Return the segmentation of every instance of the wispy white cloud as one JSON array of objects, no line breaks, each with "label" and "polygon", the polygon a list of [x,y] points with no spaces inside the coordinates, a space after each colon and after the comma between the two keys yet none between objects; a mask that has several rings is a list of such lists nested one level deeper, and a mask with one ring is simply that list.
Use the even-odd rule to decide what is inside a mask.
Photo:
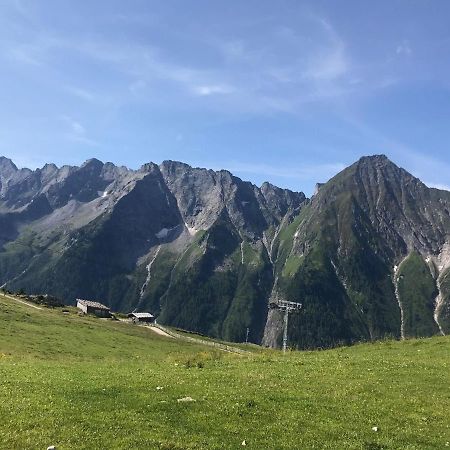
[{"label": "wispy white cloud", "polygon": [[396,53],[399,55],[409,56],[413,53],[412,49],[408,40],[404,40],[396,46]]},{"label": "wispy white cloud", "polygon": [[86,101],[91,102],[95,102],[96,98],[96,96],[94,93],[87,90],[83,88],[72,86],[67,86],[66,85],[65,90],[72,95]]},{"label": "wispy white cloud", "polygon": [[347,74],[349,70],[346,56],[343,48],[339,46],[330,51],[329,53],[317,57],[308,69],[305,74],[306,77],[310,77],[314,80],[334,80]]},{"label": "wispy white cloud", "polygon": [[192,90],[195,95],[202,96],[208,96],[216,94],[229,94],[235,91],[235,90],[232,86],[226,85],[221,84],[223,85],[218,84],[220,85],[205,85],[195,86]]},{"label": "wispy white cloud", "polygon": [[323,18],[314,16],[313,18],[323,30],[326,36],[326,40],[312,56],[308,68],[305,75],[315,80],[332,81],[344,76],[350,72],[350,68],[349,59],[346,53],[344,42],[329,22]]},{"label": "wispy white cloud", "polygon": [[68,116],[64,115],[60,117],[68,126],[70,130],[70,132],[76,135],[83,135],[87,132],[86,131],[85,127],[79,122]]},{"label": "wispy white cloud", "polygon": [[62,115],[61,119],[66,125],[68,129],[64,134],[66,138],[72,141],[84,144],[89,146],[96,147],[100,145],[97,141],[88,137],[86,129],[80,122],[67,115]]},{"label": "wispy white cloud", "polygon": [[[171,108],[185,108],[186,101],[192,101],[190,108],[208,108],[222,113],[263,115],[280,113],[302,114],[312,106],[331,106],[372,94],[378,90],[391,87],[397,80],[392,74],[379,72],[375,67],[369,71],[352,59],[345,41],[328,19],[312,14],[301,16],[298,30],[274,23],[268,24],[264,40],[254,39],[251,33],[231,38],[218,34],[213,36],[199,33],[195,38],[196,54],[205,49],[214,56],[208,63],[195,58],[174,59],[168,49],[154,42],[138,41],[127,35],[105,38],[102,34],[78,35],[63,35],[38,27],[24,34],[28,39],[21,38],[0,45],[0,59],[2,50],[19,64],[39,66],[41,70],[58,74],[58,79],[70,79],[67,68],[60,63],[61,54],[68,55],[88,66],[104,68],[119,85],[102,87],[103,93],[93,92],[82,85],[74,85],[72,80],[59,87],[69,94],[96,105],[114,104],[114,108],[137,100],[150,103],[171,101]],[[154,17],[144,18],[134,14],[113,14],[110,20],[137,25],[150,22],[150,26],[159,26]],[[192,39],[188,30],[179,29],[174,32],[175,39]],[[407,40],[398,45],[398,53],[407,54],[412,50]]]},{"label": "wispy white cloud", "polygon": [[[350,90],[346,84],[346,77],[350,77],[351,67],[344,43],[330,23],[322,18],[304,18],[310,27],[316,27],[317,39],[313,42],[306,42],[292,30],[268,29],[268,41],[264,45],[250,40],[203,36],[203,44],[216,54],[215,64],[201,66],[192,62],[176,63],[166,51],[156,45],[143,44],[124,38],[105,39],[99,35],[91,35],[88,40],[82,36],[57,35],[37,29],[26,42],[8,42],[9,54],[20,64],[32,64],[63,72],[67,69],[55,63],[55,56],[63,52],[109,68],[126,79],[126,89],[131,97],[142,92],[144,86],[152,92],[168,93],[169,89],[164,90],[158,85],[171,83],[187,96],[206,97],[210,98],[227,96],[227,103],[219,105],[224,111],[262,113],[273,111],[284,111],[295,112],[305,103],[314,103],[347,95],[357,89],[354,84]],[[82,87],[69,86],[65,91],[86,101],[93,101],[94,95]],[[297,59],[289,54],[283,55],[283,47],[288,44],[297,49],[303,56]],[[214,107],[214,102],[210,101],[202,106]],[[127,101],[122,97],[120,101]]]}]

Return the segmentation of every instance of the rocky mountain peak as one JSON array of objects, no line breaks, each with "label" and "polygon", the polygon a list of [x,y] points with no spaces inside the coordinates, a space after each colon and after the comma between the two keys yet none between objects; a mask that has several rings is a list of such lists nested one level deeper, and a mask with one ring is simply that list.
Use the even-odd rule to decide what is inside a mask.
[{"label": "rocky mountain peak", "polygon": [[12,162],[12,160],[3,156],[0,156],[0,176],[8,177],[9,176],[18,171],[18,169],[16,165]]},{"label": "rocky mountain peak", "polygon": [[286,214],[288,210],[295,210],[307,199],[303,192],[295,192],[288,189],[283,189],[273,185],[268,182],[264,182],[261,186],[260,190],[267,203],[267,204],[272,211],[277,211],[279,219]]},{"label": "rocky mountain peak", "polygon": [[358,163],[363,164],[393,164],[386,155],[382,154],[376,154],[372,155],[362,156],[358,161]]},{"label": "rocky mountain peak", "polygon": [[86,170],[98,173],[103,169],[104,163],[96,158],[92,158],[87,160],[80,166],[80,170]]},{"label": "rocky mountain peak", "polygon": [[45,173],[49,173],[56,172],[58,169],[56,165],[52,163],[46,163],[41,170],[41,172]]},{"label": "rocky mountain peak", "polygon": [[143,164],[139,170],[140,171],[146,173],[150,173],[155,171],[159,171],[159,167],[157,164],[151,162]]},{"label": "rocky mountain peak", "polygon": [[161,171],[170,174],[178,173],[187,171],[193,168],[189,165],[185,163],[177,161],[170,160],[166,160],[161,163],[160,167]]}]

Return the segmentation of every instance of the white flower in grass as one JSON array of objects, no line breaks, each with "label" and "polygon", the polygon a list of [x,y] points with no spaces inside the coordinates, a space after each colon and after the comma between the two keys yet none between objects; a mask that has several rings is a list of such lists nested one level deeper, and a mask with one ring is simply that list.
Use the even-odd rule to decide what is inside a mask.
[{"label": "white flower in grass", "polygon": [[188,397],[181,398],[177,399],[177,402],[193,402],[197,401],[195,400],[191,397],[188,396]]}]

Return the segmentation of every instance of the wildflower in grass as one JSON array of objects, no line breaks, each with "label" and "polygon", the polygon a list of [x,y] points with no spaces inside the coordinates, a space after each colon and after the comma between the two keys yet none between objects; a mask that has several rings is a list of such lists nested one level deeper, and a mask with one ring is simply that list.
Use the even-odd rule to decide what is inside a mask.
[{"label": "wildflower in grass", "polygon": [[177,402],[193,402],[197,401],[195,400],[191,397],[187,396],[189,397],[185,397],[183,398],[177,399]]}]

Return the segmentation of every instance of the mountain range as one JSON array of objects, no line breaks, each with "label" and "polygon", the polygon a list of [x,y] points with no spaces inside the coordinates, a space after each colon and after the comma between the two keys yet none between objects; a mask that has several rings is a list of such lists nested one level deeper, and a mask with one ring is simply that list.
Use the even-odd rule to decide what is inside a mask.
[{"label": "mountain range", "polygon": [[324,184],[319,184],[313,198],[266,183],[259,187],[233,176],[230,172],[195,168],[180,162],[166,161],[159,165],[148,163],[137,171],[92,159],[79,167],[48,164],[37,170],[18,169],[10,159],[0,156],[0,284],[3,289],[51,294],[73,304],[77,297],[100,301],[117,311],[150,311],[158,316],[159,322],[231,341],[244,341],[248,331],[249,341],[273,347],[280,346],[283,319],[281,310],[268,308],[268,304],[286,300],[302,303],[302,310],[289,317],[289,345],[298,348],[318,348],[391,337],[406,338],[450,333],[450,192],[430,188],[382,155],[362,158]]}]

